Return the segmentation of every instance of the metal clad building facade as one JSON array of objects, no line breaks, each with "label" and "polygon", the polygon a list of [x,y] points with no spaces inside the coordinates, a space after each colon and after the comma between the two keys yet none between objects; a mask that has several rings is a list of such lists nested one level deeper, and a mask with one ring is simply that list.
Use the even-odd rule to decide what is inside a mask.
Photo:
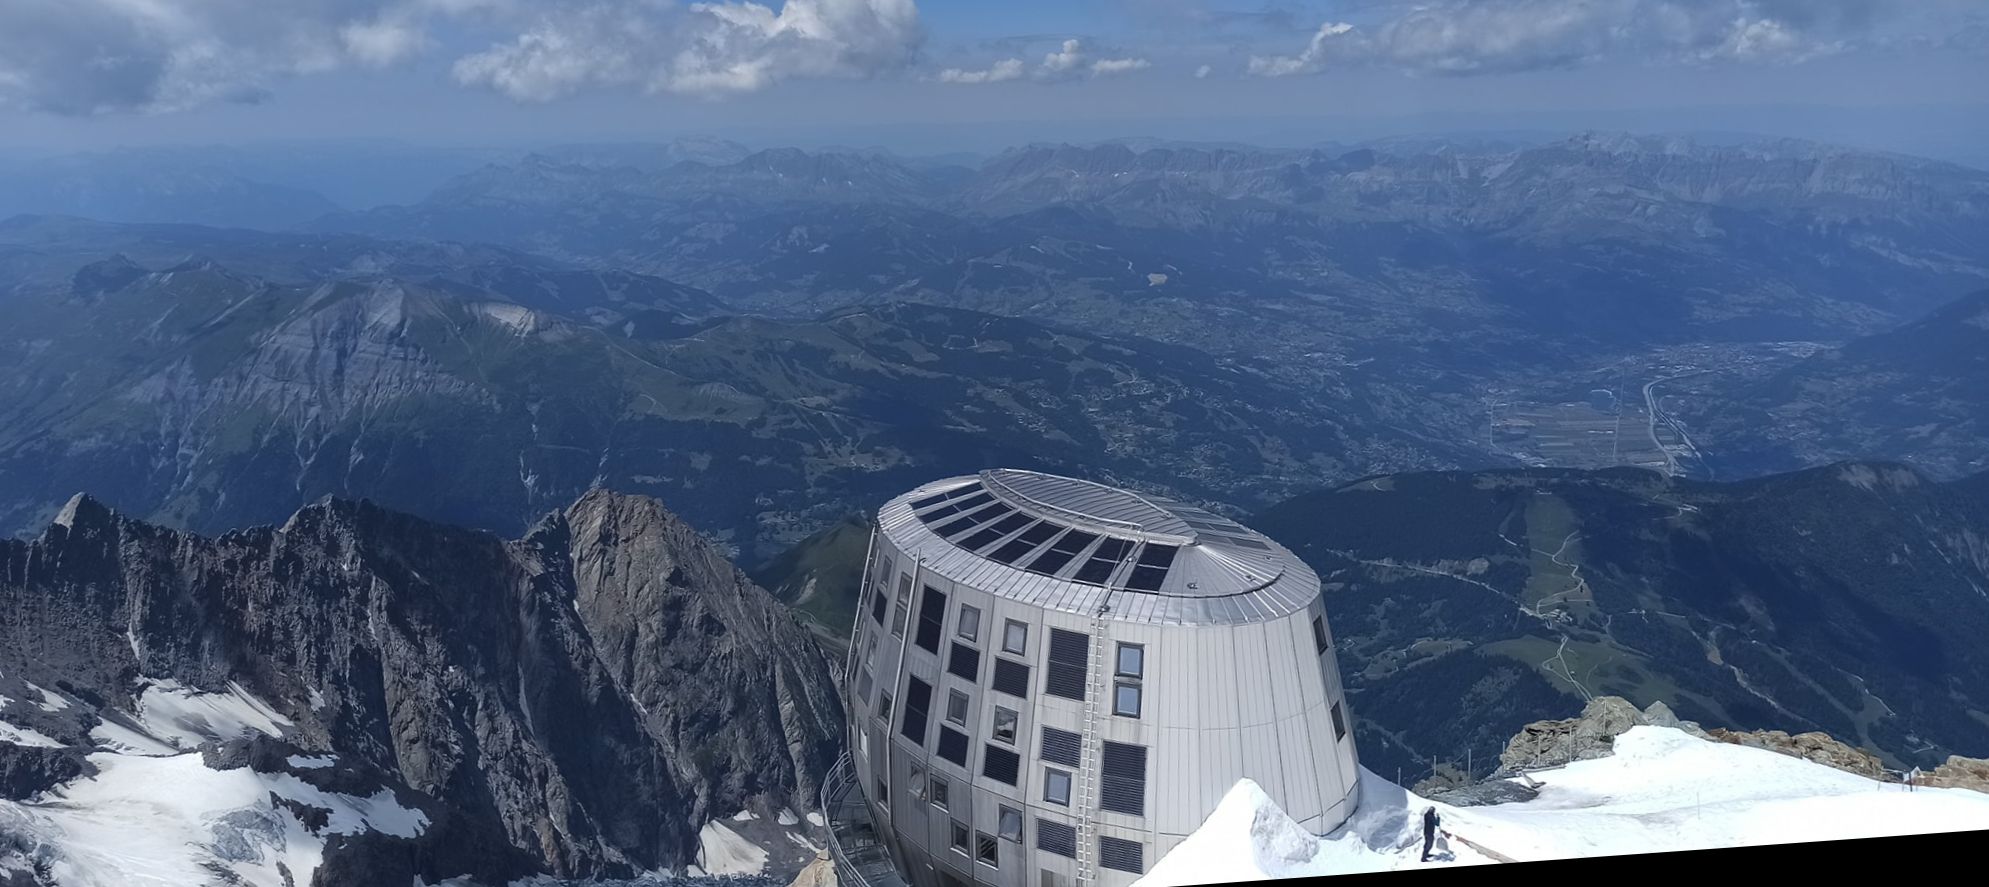
[{"label": "metal clad building facade", "polygon": [[917,887],[1129,885],[1198,826],[1239,778],[1252,778],[1296,820],[1318,834],[1339,827],[1356,802],[1357,760],[1316,576],[1297,556],[1261,535],[1207,511],[1080,480],[1022,471],[1000,470],[932,482],[891,501],[878,514],[846,675],[854,775],[875,824],[904,873]]}]

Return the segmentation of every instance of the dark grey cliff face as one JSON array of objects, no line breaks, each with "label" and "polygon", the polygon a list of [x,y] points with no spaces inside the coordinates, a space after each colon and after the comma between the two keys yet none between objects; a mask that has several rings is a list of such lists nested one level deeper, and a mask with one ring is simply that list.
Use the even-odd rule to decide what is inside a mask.
[{"label": "dark grey cliff face", "polygon": [[[693,863],[702,824],[737,811],[807,810],[835,750],[842,717],[826,663],[797,622],[686,525],[653,500],[595,491],[514,541],[431,523],[363,503],[329,500],[299,511],[287,524],[206,538],[138,523],[80,496],[34,541],[0,543],[0,672],[95,702],[104,716],[133,710],[140,678],[217,691],[235,682],[296,725],[284,741],[308,752],[328,752],[408,794],[435,825],[414,841],[369,836],[332,843],[319,883],[399,882],[466,875],[497,882],[536,871],[563,877],[621,877]],[[79,711],[35,723],[47,735],[78,746],[98,715]]]}]

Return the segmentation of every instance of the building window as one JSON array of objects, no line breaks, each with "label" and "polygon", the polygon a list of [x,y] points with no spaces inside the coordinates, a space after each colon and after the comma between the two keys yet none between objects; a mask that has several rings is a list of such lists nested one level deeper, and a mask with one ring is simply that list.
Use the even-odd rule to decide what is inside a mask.
[{"label": "building window", "polygon": [[964,769],[967,767],[968,739],[965,734],[946,727],[941,727],[936,752],[938,756]]},{"label": "building window", "polygon": [[891,629],[893,636],[900,638],[904,637],[909,611],[911,592],[911,578],[909,574],[899,576],[899,585],[893,612]]},{"label": "building window", "polygon": [[1024,623],[1012,619],[1005,622],[1002,647],[1005,652],[1017,655],[1026,655],[1028,629]]},{"label": "building window", "polygon": [[975,857],[978,862],[989,867],[999,868],[999,846],[996,838],[983,832],[975,832]]},{"label": "building window", "polygon": [[1086,699],[1087,672],[1091,638],[1086,634],[1052,628],[1049,633],[1047,660],[1044,667],[1046,694],[1081,701]]},{"label": "building window", "polygon": [[954,641],[951,645],[947,668],[949,673],[973,683],[978,683],[978,664],[980,660],[980,652],[976,649]]},{"label": "building window", "polygon": [[958,690],[949,690],[949,693],[945,717],[947,721],[960,726],[965,726],[970,704],[969,696]]},{"label": "building window", "polygon": [[1137,718],[1141,715],[1141,687],[1136,684],[1123,681],[1116,683],[1113,704],[1113,713],[1118,716]]},{"label": "building window", "polygon": [[935,655],[939,654],[943,628],[944,615],[947,605],[947,595],[935,588],[929,585],[923,587],[918,616],[918,624],[915,639],[917,646]]},{"label": "building window", "polygon": [[984,747],[983,768],[982,776],[1009,786],[1017,786],[1019,775],[1020,756],[1015,752],[986,743]]},{"label": "building window", "polygon": [[1013,808],[1003,806],[999,808],[998,821],[998,833],[1001,838],[1018,843],[1022,842],[1023,818],[1021,812]]},{"label": "building window", "polygon": [[904,711],[906,716],[901,726],[901,735],[910,740],[922,748],[926,742],[932,689],[931,685],[916,677],[909,677],[905,694],[906,707]]},{"label": "building window", "polygon": [[1120,677],[1137,678],[1143,677],[1144,657],[1143,645],[1124,643],[1120,643],[1117,648],[1117,658],[1116,675]]},{"label": "building window", "polygon": [[1043,819],[1039,817],[1035,829],[1037,850],[1067,858],[1075,858],[1076,842],[1075,828],[1071,825]]},{"label": "building window", "polygon": [[1064,887],[1064,883],[1062,878],[1058,874],[1047,869],[1040,870],[1040,887]]},{"label": "building window", "polygon": [[1144,815],[1144,794],[1147,758],[1147,748],[1140,745],[1103,741],[1100,768],[1100,807],[1104,810],[1138,816]]},{"label": "building window", "polygon": [[1082,741],[1080,734],[1045,726],[1041,729],[1041,742],[1040,757],[1047,761],[1073,767],[1078,767]]},{"label": "building window", "polygon": [[925,772],[922,766],[912,765],[909,774],[909,794],[916,801],[922,801],[926,800],[927,785]]},{"label": "building window", "polygon": [[964,855],[968,853],[970,840],[968,828],[961,822],[954,820],[950,822],[950,845],[953,850]]},{"label": "building window", "polygon": [[1045,768],[1044,796],[1045,802],[1069,807],[1072,782],[1072,775],[1068,772],[1052,768]]},{"label": "building window", "polygon": [[888,726],[891,722],[892,708],[893,702],[890,693],[881,693],[877,715],[878,719],[883,722]]},{"label": "building window", "polygon": [[860,673],[856,687],[856,698],[862,702],[867,702],[874,685],[874,679],[870,670],[866,665]]},{"label": "building window", "polygon": [[1104,868],[1136,874],[1143,873],[1143,848],[1140,843],[1123,839],[1101,836],[1099,840],[1099,865]]},{"label": "building window", "polygon": [[934,774],[928,776],[929,799],[933,806],[942,810],[947,810],[950,802],[950,783],[943,777]]},{"label": "building window", "polygon": [[1336,741],[1345,738],[1347,730],[1340,702],[1335,702],[1331,708],[1331,717],[1335,733]]},{"label": "building window", "polygon": [[1011,745],[1015,745],[1018,729],[1019,717],[1016,711],[998,706],[995,709],[992,734],[994,740]]},{"label": "building window", "polygon": [[891,558],[885,557],[882,562],[882,567],[872,587],[871,614],[874,622],[881,627],[884,623],[884,618],[888,602],[890,579],[894,571],[894,564]]},{"label": "building window", "polygon": [[1329,640],[1324,621],[1323,616],[1313,616],[1311,624],[1317,654],[1323,654],[1329,649]]},{"label": "building window", "polygon": [[981,611],[974,606],[961,604],[956,630],[957,636],[973,642],[978,642],[978,634],[981,616]]},{"label": "building window", "polygon": [[1030,670],[1028,666],[1010,660],[997,657],[994,661],[993,673],[990,684],[991,688],[999,692],[1019,698],[1027,698]]},{"label": "building window", "polygon": [[887,816],[890,814],[891,802],[890,803],[888,784],[881,776],[877,780],[877,802]]}]

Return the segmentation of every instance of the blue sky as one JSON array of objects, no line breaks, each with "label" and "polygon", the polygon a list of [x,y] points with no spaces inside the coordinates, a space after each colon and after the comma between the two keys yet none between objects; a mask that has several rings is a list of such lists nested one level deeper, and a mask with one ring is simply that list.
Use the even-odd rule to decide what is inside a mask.
[{"label": "blue sky", "polygon": [[1989,138],[1981,84],[1989,81],[1989,4],[1978,0],[1282,0],[1010,0],[789,0],[688,2],[645,0],[5,0],[0,10],[0,147],[94,148],[150,143],[363,136],[458,144],[715,134],[767,141],[893,144],[915,150],[949,150],[1031,139],[1153,135],[1182,138],[1300,141],[1431,129],[1624,128],[1664,130],[1748,128],[1912,150],[1917,144],[1978,151]]}]

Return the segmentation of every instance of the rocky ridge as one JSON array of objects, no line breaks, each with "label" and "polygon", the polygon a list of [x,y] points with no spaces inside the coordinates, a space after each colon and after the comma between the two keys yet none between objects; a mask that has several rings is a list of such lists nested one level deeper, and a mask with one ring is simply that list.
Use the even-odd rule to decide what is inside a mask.
[{"label": "rocky ridge", "polygon": [[[74,848],[30,828],[94,769],[126,770],[122,751],[168,760],[198,753],[206,772],[242,769],[307,801],[277,803],[325,844],[322,866],[284,874],[298,884],[435,883],[460,876],[498,884],[522,877],[629,878],[695,866],[705,825],[742,810],[770,820],[808,809],[837,746],[842,716],[826,663],[799,623],[692,529],[653,500],[597,490],[543,520],[518,541],[427,522],[361,501],[321,500],[281,524],[207,538],[132,521],[88,497],[75,497],[36,540],[0,542],[0,724],[22,741],[0,745],[0,824],[27,836],[22,859],[59,868]],[[339,798],[375,799],[357,810],[396,810],[415,827],[359,829],[337,825]],[[240,862],[217,842],[213,866]]]}]

